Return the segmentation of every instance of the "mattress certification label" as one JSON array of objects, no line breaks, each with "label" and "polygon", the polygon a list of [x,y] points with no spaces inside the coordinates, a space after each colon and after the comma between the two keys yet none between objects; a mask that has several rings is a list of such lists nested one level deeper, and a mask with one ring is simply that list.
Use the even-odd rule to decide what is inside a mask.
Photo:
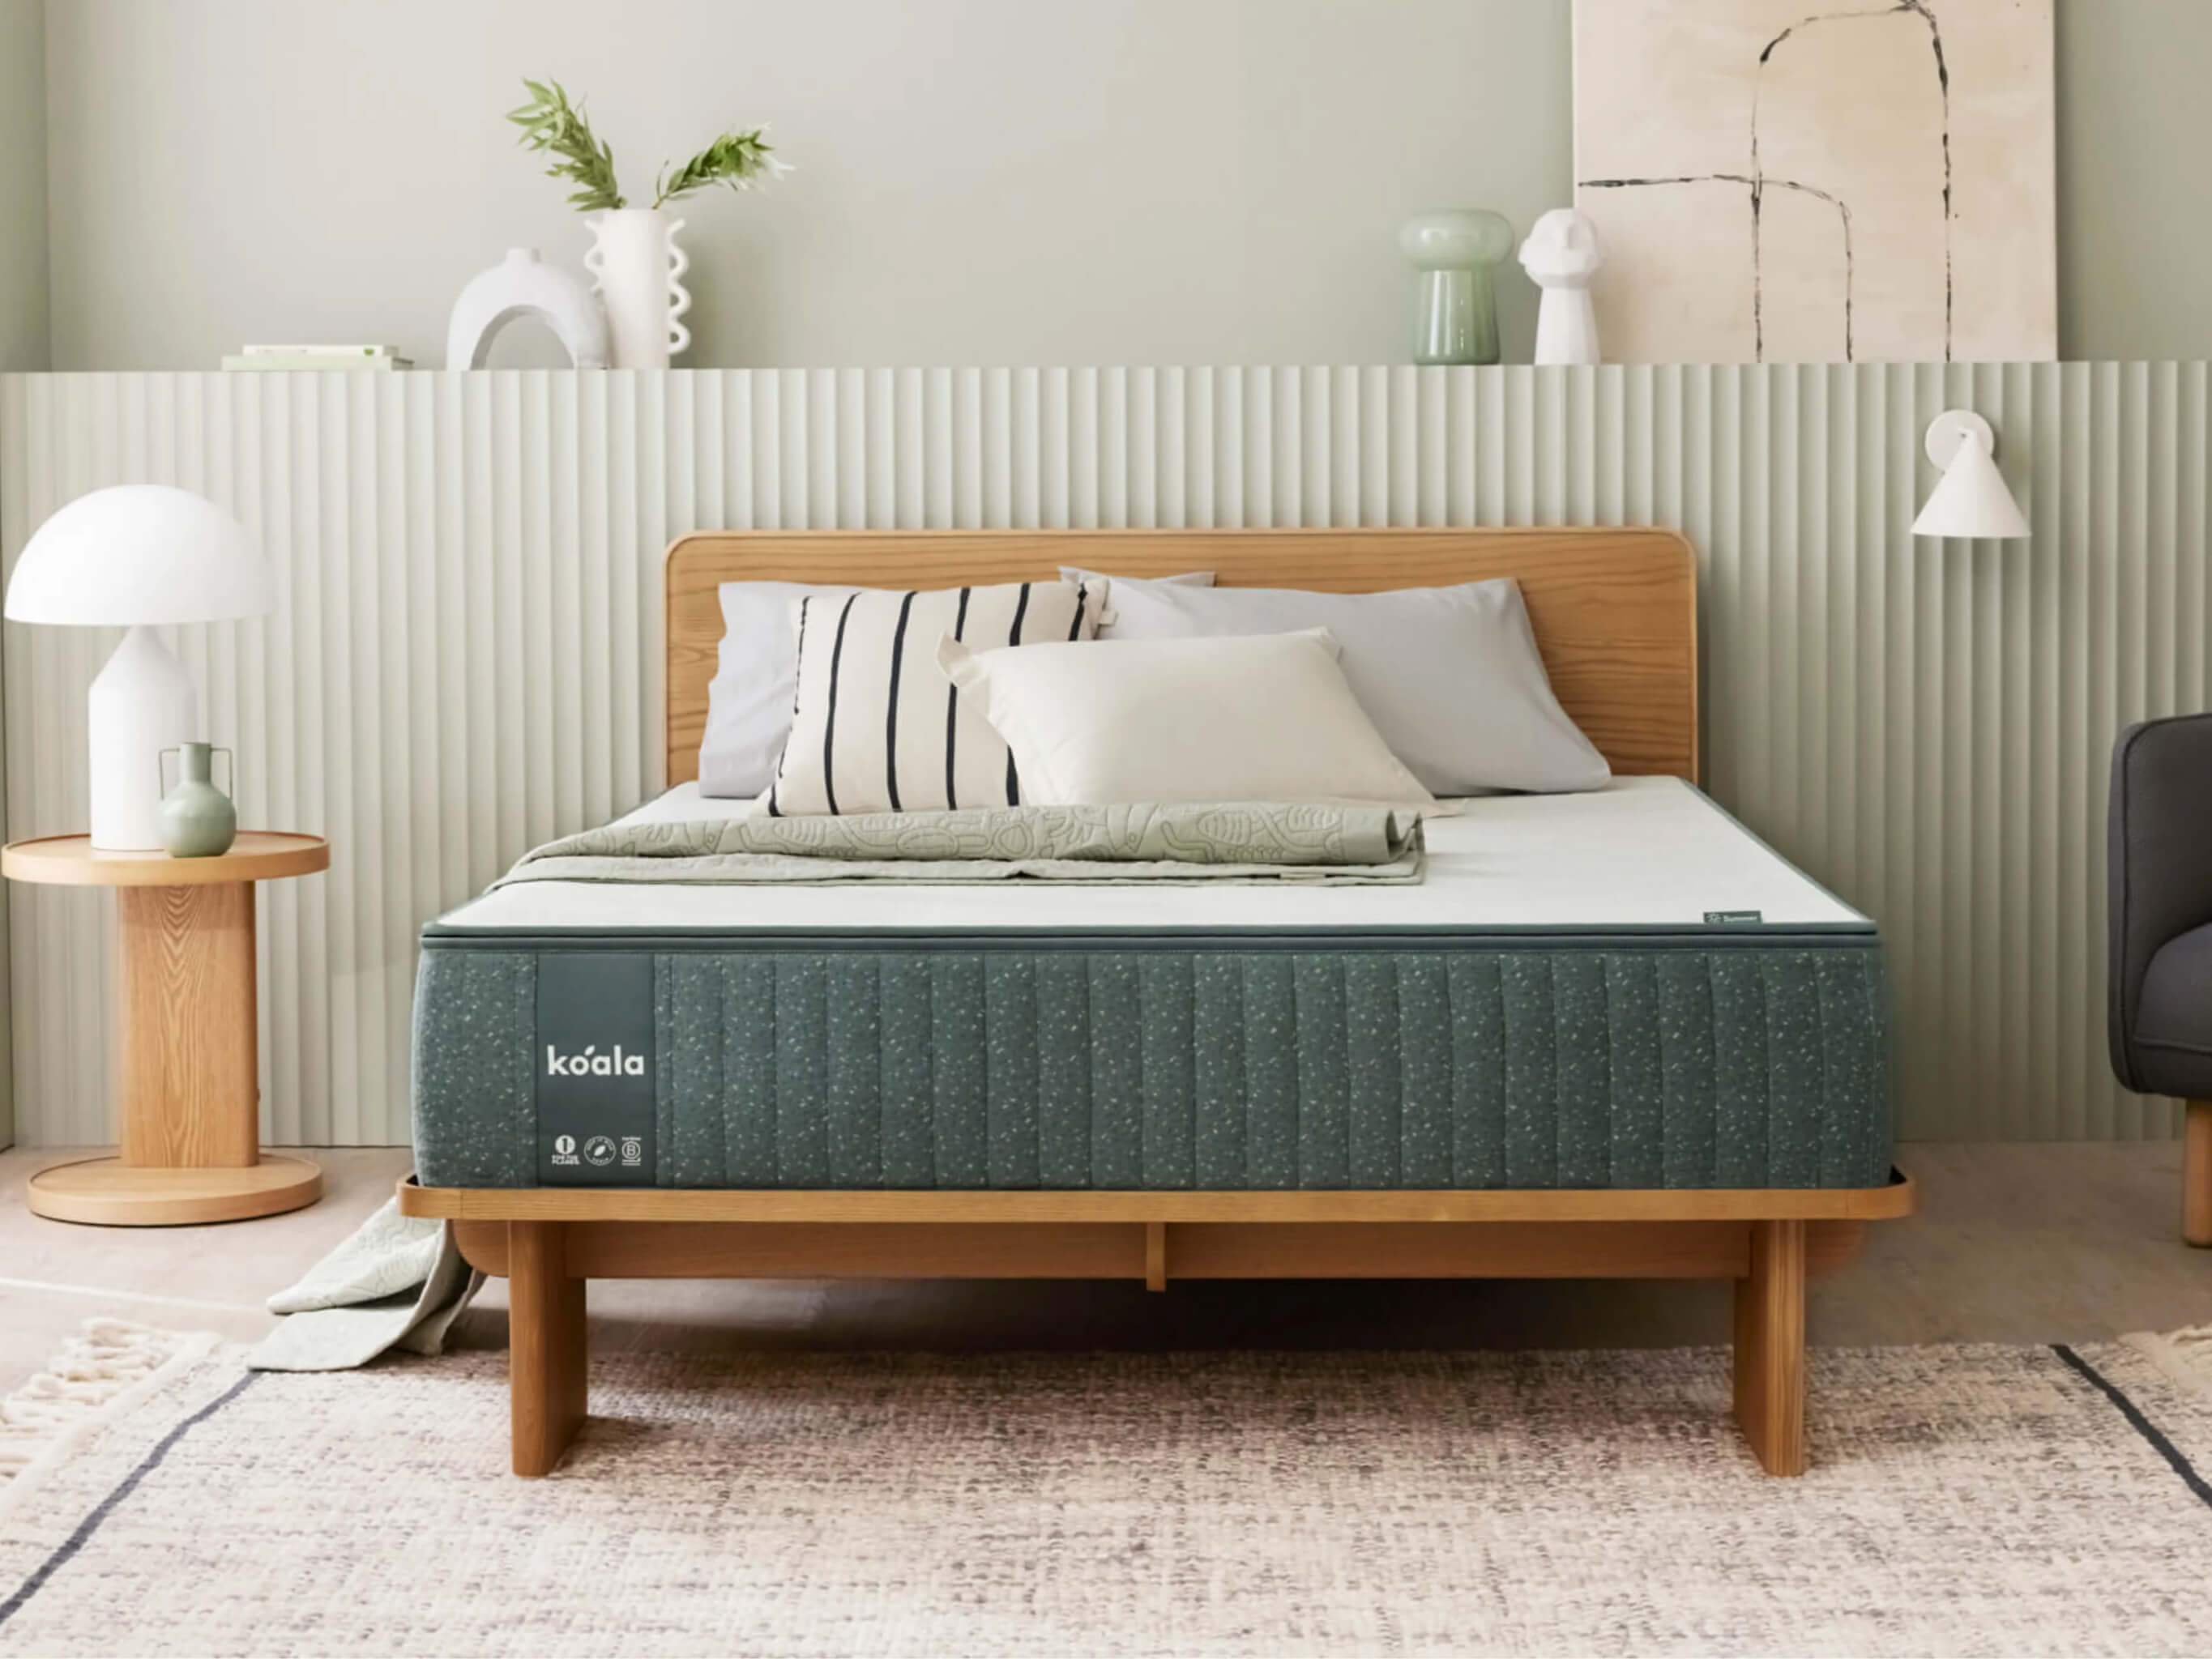
[{"label": "mattress certification label", "polygon": [[546,951],[538,961],[535,1060],[538,1178],[544,1185],[652,1185],[655,1180],[655,1082],[653,957],[645,953]]}]

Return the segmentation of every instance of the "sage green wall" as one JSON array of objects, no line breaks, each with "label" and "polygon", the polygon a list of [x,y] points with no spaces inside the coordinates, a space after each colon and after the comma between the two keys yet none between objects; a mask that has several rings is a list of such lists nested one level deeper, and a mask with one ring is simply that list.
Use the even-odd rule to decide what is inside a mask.
[{"label": "sage green wall", "polygon": [[[1881,925],[1891,982],[1897,1127],[1907,1139],[2164,1139],[2173,1107],[2118,1090],[2106,1057],[2104,809],[2111,741],[2126,721],[2212,705],[2212,577],[2203,505],[2212,465],[2212,364],[1997,365],[814,370],[320,377],[188,374],[0,376],[0,574],[41,517],[74,492],[133,477],[183,484],[231,502],[259,528],[290,602],[269,619],[178,629],[216,732],[238,746],[242,812],[331,838],[331,871],[264,890],[264,1143],[283,1146],[404,1140],[416,947],[422,923],[478,890],[530,846],[609,818],[657,790],[661,549],[691,529],[1648,524],[1680,528],[1701,555],[1705,784],[1757,834]],[[15,898],[22,974],[14,1008],[24,1139],[82,1146],[109,1133],[104,917],[85,894],[27,887]],[[21,629],[9,667],[19,836],[81,823],[83,729],[70,717],[102,654],[91,629]],[[1935,477],[1921,438],[1936,412],[1963,404],[1992,419],[2004,469],[2038,532],[2028,541],[1944,545],[1908,534]]]},{"label": "sage green wall", "polygon": [[[0,373],[41,369],[48,365],[49,334],[44,7],[40,0],[0,0]],[[0,1148],[14,1144],[9,1022],[0,1019]],[[0,891],[0,1009],[9,1004],[9,945],[7,894]],[[6,821],[5,756],[0,750],[0,828]]]},{"label": "sage green wall", "polygon": [[[56,364],[69,368],[210,367],[245,338],[389,340],[439,364],[447,311],[463,283],[515,244],[580,261],[589,235],[501,119],[525,75],[559,77],[588,102],[635,195],[663,157],[687,154],[729,122],[767,120],[798,173],[772,193],[688,202],[696,364],[1372,361],[1406,356],[1405,282],[1394,234],[1407,214],[1437,204],[1491,204],[1522,223],[1562,198],[1569,175],[1567,11],[1564,0],[57,0],[49,8]],[[1526,355],[1534,297],[1516,270],[1504,304],[1508,338]]]},{"label": "sage green wall", "polygon": [[[1392,236],[1407,213],[1438,204],[1488,204],[1522,223],[1568,198],[1571,170],[1571,0],[47,0],[54,364],[63,368],[209,367],[246,338],[379,338],[438,363],[447,310],[463,282],[514,244],[578,260],[588,237],[500,119],[524,73],[557,76],[581,92],[633,180],[728,122],[768,118],[800,172],[772,195],[690,204],[685,240],[696,257],[695,364],[1378,362],[1405,356],[1404,277]],[[2075,358],[2212,356],[2212,310],[2197,297],[2212,257],[2212,106],[2197,84],[2212,55],[2212,0],[2057,0],[2063,351]],[[1516,268],[1501,286],[1508,356],[1528,353],[1534,296]],[[520,341],[506,361],[551,361]]]},{"label": "sage green wall", "polygon": [[47,157],[45,88],[45,21],[43,0],[0,0],[0,372],[45,369],[48,365]]},{"label": "sage green wall", "polygon": [[2062,349],[2069,357],[2128,361],[2212,358],[2212,97],[2207,97],[2206,76],[2212,69],[2212,0],[2058,0],[2057,52],[2059,120],[2057,139],[2059,270]]}]

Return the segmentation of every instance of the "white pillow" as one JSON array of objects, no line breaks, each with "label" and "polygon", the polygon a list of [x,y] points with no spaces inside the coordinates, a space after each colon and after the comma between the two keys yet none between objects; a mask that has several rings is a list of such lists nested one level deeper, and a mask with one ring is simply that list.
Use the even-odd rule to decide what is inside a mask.
[{"label": "white pillow", "polygon": [[[769,787],[791,727],[796,687],[792,606],[799,599],[814,594],[842,594],[857,590],[846,586],[769,581],[720,583],[719,592],[724,626],[715,675],[710,684],[708,721],[699,756],[699,793],[710,797],[754,799]],[[1060,579],[1071,584],[1092,580],[1092,611],[1098,611],[1105,580],[1072,568],[1063,568]],[[1158,579],[1167,585],[1212,585],[1212,572],[1198,572]]]},{"label": "white pillow", "polygon": [[797,689],[791,732],[778,763],[766,811],[776,816],[914,811],[1018,805],[1025,798],[1008,746],[981,714],[933,667],[940,638],[966,639],[988,647],[1042,648],[1041,643],[1089,640],[1095,624],[1095,606],[1082,586],[1046,581],[905,592],[872,589],[805,596],[793,605]]},{"label": "white pillow", "polygon": [[1390,751],[1351,691],[1337,661],[1337,645],[1324,629],[1287,635],[1241,638],[1041,645],[980,651],[948,635],[938,646],[938,660],[945,673],[997,729],[1013,753],[1026,802],[1041,805],[1103,805],[1134,802],[1337,800],[1424,804],[1433,799]]},{"label": "white pillow", "polygon": [[1255,588],[1190,589],[1135,579],[1113,582],[1110,621],[1098,629],[1100,640],[1125,641],[1270,634],[1326,627],[1339,641],[1343,674],[1384,739],[1423,784],[1438,795],[1462,795],[1494,789],[1556,793],[1596,788],[1610,776],[1608,763],[1561,708],[1550,687],[1516,582],[1504,579],[1454,586],[1352,594]]}]

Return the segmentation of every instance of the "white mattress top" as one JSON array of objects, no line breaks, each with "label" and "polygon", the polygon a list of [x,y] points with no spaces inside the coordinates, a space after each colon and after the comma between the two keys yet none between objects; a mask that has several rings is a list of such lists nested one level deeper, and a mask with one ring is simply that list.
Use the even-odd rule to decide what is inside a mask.
[{"label": "white mattress top", "polygon": [[[506,887],[464,905],[441,920],[471,930],[907,930],[939,932],[1003,928],[1079,930],[1702,926],[1709,911],[1756,911],[1765,925],[1863,925],[1867,919],[1807,878],[1687,783],[1671,777],[1629,777],[1581,794],[1492,796],[1458,803],[1458,815],[1429,820],[1427,879],[1414,886],[1188,884],[1102,886],[1044,882],[958,885],[864,883],[778,886],[539,882]],[[625,816],[622,823],[732,817],[750,814],[756,803],[703,798],[687,783]]]}]

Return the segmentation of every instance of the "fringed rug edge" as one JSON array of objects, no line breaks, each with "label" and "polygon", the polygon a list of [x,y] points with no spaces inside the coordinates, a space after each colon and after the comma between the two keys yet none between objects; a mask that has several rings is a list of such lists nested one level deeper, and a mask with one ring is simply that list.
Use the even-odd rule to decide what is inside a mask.
[{"label": "fringed rug edge", "polygon": [[182,1372],[205,1359],[221,1343],[216,1333],[167,1330],[112,1318],[93,1318],[63,1344],[42,1370],[0,1401],[0,1516],[20,1502],[44,1475],[64,1461],[85,1437],[128,1413]]},{"label": "fringed rug edge", "polygon": [[2148,1359],[2162,1374],[2179,1385],[2194,1392],[2212,1394],[2212,1326],[2201,1326],[2166,1333],[2135,1333],[2122,1338],[2124,1344]]}]

